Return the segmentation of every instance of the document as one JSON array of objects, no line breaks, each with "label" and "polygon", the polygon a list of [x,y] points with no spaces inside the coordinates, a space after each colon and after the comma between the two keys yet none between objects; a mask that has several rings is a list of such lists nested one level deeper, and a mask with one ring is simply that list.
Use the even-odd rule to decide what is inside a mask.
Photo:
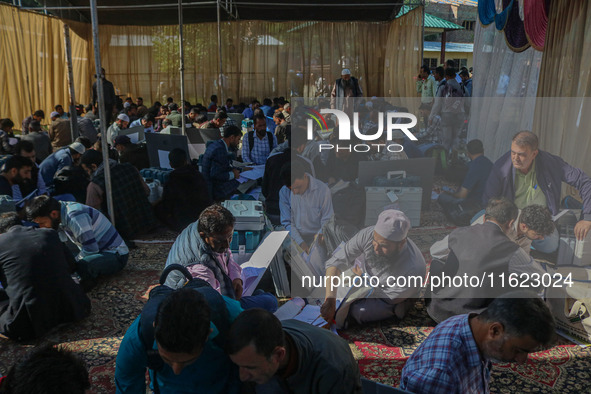
[{"label": "document", "polygon": [[170,165],[168,156],[169,152],[168,151],[158,150],[159,166],[162,168],[166,168],[170,169],[172,168]]}]

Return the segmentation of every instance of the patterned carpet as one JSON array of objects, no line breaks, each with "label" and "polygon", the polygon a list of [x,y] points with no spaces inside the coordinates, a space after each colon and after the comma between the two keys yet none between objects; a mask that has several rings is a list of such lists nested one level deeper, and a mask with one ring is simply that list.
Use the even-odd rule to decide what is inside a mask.
[{"label": "patterned carpet", "polygon": [[[149,290],[157,281],[170,247],[171,243],[138,243],[136,249],[131,250],[131,257],[126,268],[119,274],[104,280],[88,294],[92,298],[93,312],[89,318],[76,324],[57,328],[37,342],[18,344],[0,336],[0,373],[6,373],[8,367],[17,361],[33,347],[43,343],[54,343],[76,352],[87,362],[91,374],[92,393],[114,393],[113,379],[116,356],[120,342],[127,328],[140,312]],[[434,323],[428,316],[421,300],[403,321],[396,323],[389,321],[360,328],[352,328],[340,334],[349,341],[363,376],[390,385],[398,385],[400,372],[408,358],[433,329]],[[591,352],[563,341],[549,350],[534,354],[526,365],[520,366],[510,364],[494,366],[491,391],[499,393],[527,392],[544,393],[578,393],[591,392]],[[426,255],[431,244],[451,231],[450,227],[428,227],[412,230],[410,236]],[[148,240],[174,240],[175,233],[161,232],[143,239]]]}]

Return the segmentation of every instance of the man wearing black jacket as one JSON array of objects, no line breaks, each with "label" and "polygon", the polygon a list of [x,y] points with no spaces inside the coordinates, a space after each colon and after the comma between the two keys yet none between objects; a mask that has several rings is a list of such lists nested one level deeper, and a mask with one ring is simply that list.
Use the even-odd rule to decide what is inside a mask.
[{"label": "man wearing black jacket", "polygon": [[57,232],[51,229],[41,229],[21,226],[20,221],[15,213],[6,213],[0,216],[0,281],[3,287],[0,291],[0,333],[16,340],[26,340],[39,338],[58,325],[79,320],[89,315],[91,307],[90,301],[80,286],[75,283],[71,276],[74,265],[73,257],[60,240]]}]

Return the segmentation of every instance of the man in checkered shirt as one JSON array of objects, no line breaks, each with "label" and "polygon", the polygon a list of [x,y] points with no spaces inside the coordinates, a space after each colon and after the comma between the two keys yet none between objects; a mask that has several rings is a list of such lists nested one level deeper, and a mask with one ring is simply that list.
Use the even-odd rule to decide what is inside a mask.
[{"label": "man in checkered shirt", "polygon": [[[254,120],[254,126],[255,132],[251,131],[244,136],[242,142],[242,156],[243,162],[253,163],[257,165],[264,165],[270,153],[277,144],[277,140],[274,134],[266,131],[267,125],[264,115],[255,115]],[[253,144],[251,147],[251,139]]]},{"label": "man in checkered shirt", "polygon": [[528,355],[540,346],[549,344],[554,337],[555,325],[554,320],[548,308],[542,300],[530,292],[512,292],[494,300],[481,314],[465,314],[452,317],[440,323],[412,355],[402,370],[400,387],[411,392],[424,394],[435,393],[489,393],[491,362],[514,362],[523,363],[527,361]]}]

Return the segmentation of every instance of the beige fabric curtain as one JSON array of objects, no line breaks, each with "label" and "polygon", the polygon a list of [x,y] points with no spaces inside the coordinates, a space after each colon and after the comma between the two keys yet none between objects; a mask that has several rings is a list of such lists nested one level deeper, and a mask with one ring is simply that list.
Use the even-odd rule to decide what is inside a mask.
[{"label": "beige fabric curtain", "polygon": [[[221,95],[220,101],[230,97],[236,102],[280,96],[320,97],[329,96],[334,82],[340,76],[342,68],[349,68],[358,79],[365,96],[415,97],[414,80],[420,61],[422,10],[418,8],[393,22],[276,22],[254,21],[225,22],[222,26],[222,86],[218,86],[219,67],[216,23],[185,25],[185,94],[188,101],[207,105],[211,94]],[[68,106],[68,95],[62,21],[35,13],[20,11],[10,6],[0,5],[0,95],[10,103],[2,107],[0,116],[11,118],[17,125],[34,110],[43,109],[48,115],[57,103]],[[101,25],[99,29],[102,62],[107,78],[114,83],[117,95],[143,97],[147,106],[157,100],[163,102],[169,96],[180,102],[178,26],[123,26]],[[71,30],[74,76],[77,102],[86,104],[90,102],[95,71],[91,29],[89,24],[69,22]]]},{"label": "beige fabric curtain", "polygon": [[591,60],[591,5],[588,1],[578,0],[555,0],[551,2],[545,49],[543,55],[534,124],[534,131],[539,135],[542,148],[562,157],[571,164],[583,169],[587,174],[591,174],[591,134],[589,127],[591,120],[591,72],[590,66]]},{"label": "beige fabric curtain", "polygon": [[[19,130],[22,120],[36,110],[41,109],[47,114],[44,123],[49,123],[49,114],[57,104],[62,104],[66,110],[69,104],[69,95],[67,83],[67,68],[65,58],[63,24],[60,20],[31,12],[19,11],[14,7],[0,4],[0,92],[1,102],[0,117],[10,117],[15,124],[15,130]],[[88,96],[88,57],[88,45],[86,39],[71,31],[71,36],[76,93],[82,96]]]}]

